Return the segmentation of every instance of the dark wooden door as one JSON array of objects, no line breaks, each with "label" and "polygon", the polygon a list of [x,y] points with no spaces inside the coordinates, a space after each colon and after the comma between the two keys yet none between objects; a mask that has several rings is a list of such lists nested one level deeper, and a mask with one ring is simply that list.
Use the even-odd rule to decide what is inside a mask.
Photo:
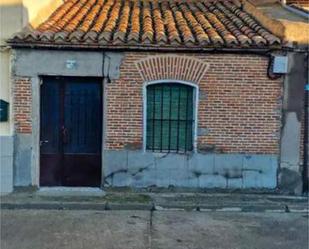
[{"label": "dark wooden door", "polygon": [[72,78],[68,77],[58,78],[45,78],[41,87],[41,133],[40,146],[41,150],[40,173],[40,186],[100,186],[101,178],[101,155],[102,133],[102,90],[100,80],[93,78]]}]

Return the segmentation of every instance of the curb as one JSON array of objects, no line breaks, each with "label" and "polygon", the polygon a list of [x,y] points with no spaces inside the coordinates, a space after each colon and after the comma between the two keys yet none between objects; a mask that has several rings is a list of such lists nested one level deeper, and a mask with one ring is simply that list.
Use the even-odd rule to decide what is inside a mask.
[{"label": "curb", "polygon": [[149,203],[148,204],[130,203],[121,204],[121,203],[107,203],[91,203],[93,204],[85,203],[1,203],[0,205],[1,209],[8,210],[17,210],[21,209],[38,210],[95,210],[99,211],[126,210],[133,210],[156,211],[185,211],[208,212],[245,212],[243,213],[257,212],[272,213],[270,212],[279,213],[304,213],[308,214],[309,211],[308,208],[298,208],[280,205],[248,205],[244,206],[240,205],[229,206],[215,205],[199,205],[201,206],[193,205],[161,205]]},{"label": "curb", "polygon": [[20,209],[24,209],[47,210],[96,210],[100,211],[117,210],[150,210],[154,207],[153,206],[152,204],[140,204],[130,203],[126,204],[106,203],[89,204],[85,203],[1,203],[0,206],[1,209],[11,210]]}]

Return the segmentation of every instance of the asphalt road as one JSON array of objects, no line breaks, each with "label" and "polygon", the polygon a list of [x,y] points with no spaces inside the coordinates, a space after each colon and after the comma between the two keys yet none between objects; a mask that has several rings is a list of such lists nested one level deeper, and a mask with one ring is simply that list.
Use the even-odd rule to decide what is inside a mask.
[{"label": "asphalt road", "polygon": [[85,211],[63,210],[1,210],[1,249],[93,249],[97,248],[106,249],[240,249],[308,249],[308,215],[301,213],[282,213],[206,212],[164,211]]}]

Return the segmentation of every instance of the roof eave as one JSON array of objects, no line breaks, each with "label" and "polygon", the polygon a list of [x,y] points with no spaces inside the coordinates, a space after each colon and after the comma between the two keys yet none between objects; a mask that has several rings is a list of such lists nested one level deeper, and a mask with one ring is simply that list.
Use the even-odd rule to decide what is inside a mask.
[{"label": "roof eave", "polygon": [[100,51],[104,50],[117,51],[149,51],[182,52],[209,52],[213,51],[232,52],[258,52],[263,53],[268,52],[274,50],[283,50],[290,49],[281,45],[257,46],[244,47],[234,46],[229,47],[225,46],[207,46],[203,47],[199,46],[169,46],[147,45],[108,45],[76,44],[72,44],[40,43],[13,42],[8,41],[8,44],[13,48],[21,48],[44,49],[52,49],[75,50],[92,50]]}]

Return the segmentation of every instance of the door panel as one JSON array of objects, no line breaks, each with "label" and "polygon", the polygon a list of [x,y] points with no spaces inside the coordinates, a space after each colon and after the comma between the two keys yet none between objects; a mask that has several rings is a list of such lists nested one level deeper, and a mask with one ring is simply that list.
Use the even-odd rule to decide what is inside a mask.
[{"label": "door panel", "polygon": [[41,107],[40,111],[41,123],[40,121],[41,126],[40,130],[41,132],[40,145],[40,149],[41,153],[40,160],[41,167],[40,168],[40,185],[49,186],[57,186],[61,185],[61,154],[60,131],[60,86],[59,82],[54,79],[50,79],[49,81],[44,82],[44,84],[41,88]]},{"label": "door panel", "polygon": [[60,126],[60,93],[59,82],[53,80],[46,82],[42,88],[41,101],[42,106],[41,111],[41,131],[43,135],[42,140],[41,152],[44,154],[56,154],[60,152],[59,135],[60,129],[59,124]]},{"label": "door panel", "polygon": [[[97,186],[100,184],[101,166],[101,140],[102,128],[101,93],[100,84],[93,82],[89,82],[86,84],[83,82],[75,81],[66,84],[65,92],[64,113],[64,125],[66,130],[64,140],[64,166],[65,170],[64,175],[64,184],[68,186],[72,186],[76,185],[81,186]],[[84,179],[86,175],[88,179]]]},{"label": "door panel", "polygon": [[65,154],[63,161],[64,165],[63,180],[63,186],[79,186],[96,187],[100,186],[101,178],[101,169],[100,165],[101,159],[101,154]]},{"label": "door panel", "polygon": [[101,133],[101,120],[102,118],[100,114],[101,110],[97,107],[100,105],[101,92],[97,84],[93,83],[84,84],[82,83],[71,83],[66,85],[65,92],[65,126],[68,131],[64,148],[64,153],[67,154],[78,153],[76,154],[87,153],[95,154],[100,153],[101,145],[101,141],[97,139]]},{"label": "door panel", "polygon": [[62,177],[63,173],[62,164],[63,159],[61,154],[41,154],[40,159],[40,186],[62,186]]},{"label": "door panel", "polygon": [[89,78],[67,78],[49,78],[45,79],[41,90],[42,94],[41,101],[41,186],[99,186],[101,179],[101,155],[102,121],[102,91],[99,79]]}]

